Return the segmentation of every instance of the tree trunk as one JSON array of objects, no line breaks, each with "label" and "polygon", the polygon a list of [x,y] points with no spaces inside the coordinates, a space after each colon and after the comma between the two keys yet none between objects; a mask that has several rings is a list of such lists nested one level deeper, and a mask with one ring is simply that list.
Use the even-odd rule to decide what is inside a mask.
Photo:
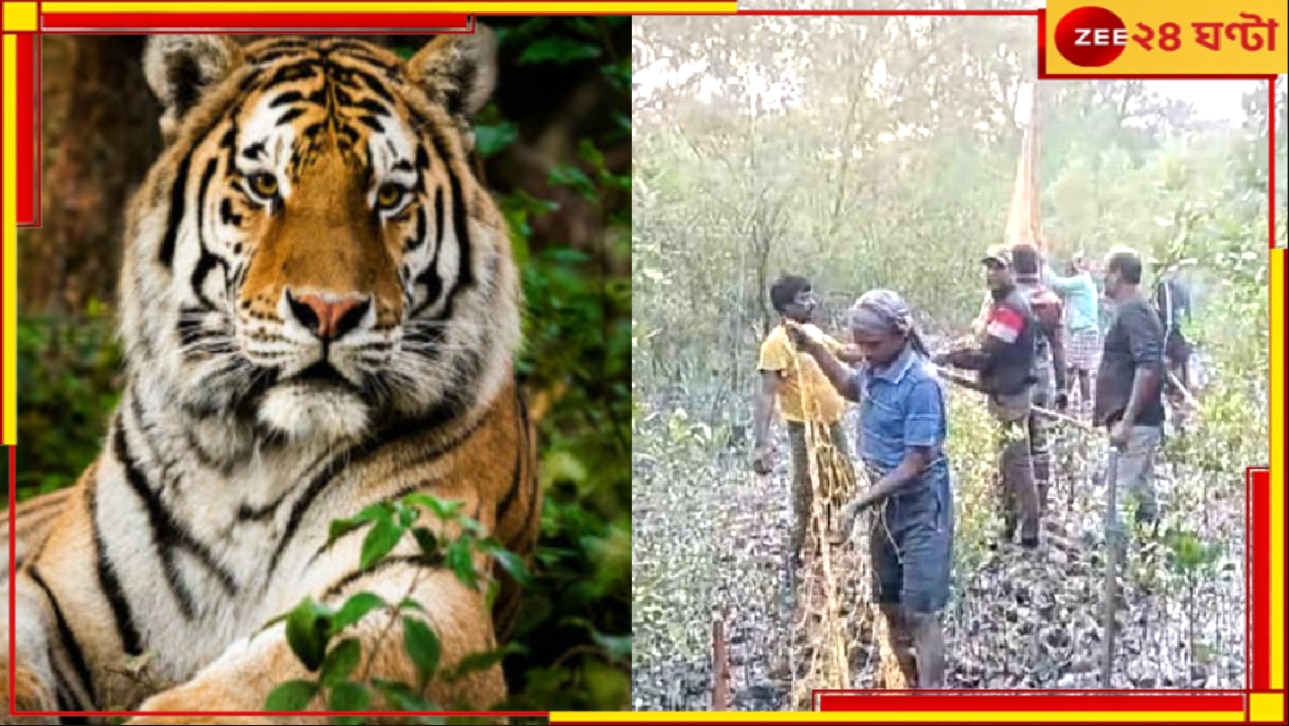
[{"label": "tree trunk", "polygon": [[130,195],[162,148],[157,123],[159,108],[146,84],[141,65],[144,36],[91,35],[66,37],[52,36],[43,39],[44,98],[46,167],[41,196],[43,225],[39,231],[25,235],[21,250],[20,303],[24,311],[63,314],[83,311],[90,299],[109,300],[115,296],[125,209]]}]

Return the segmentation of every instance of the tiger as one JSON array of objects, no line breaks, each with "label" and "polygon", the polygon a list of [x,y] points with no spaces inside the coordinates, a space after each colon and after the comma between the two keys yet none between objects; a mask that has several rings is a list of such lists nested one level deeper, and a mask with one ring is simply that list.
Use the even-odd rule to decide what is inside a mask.
[{"label": "tiger", "polygon": [[[410,593],[440,641],[442,669],[499,646],[516,620],[521,587],[490,555],[474,553],[476,568],[490,568],[503,587],[495,598],[422,555],[411,536],[367,570],[359,567],[365,525],[328,542],[330,522],[419,491],[455,503],[503,546],[531,564],[543,500],[536,474],[536,432],[515,374],[524,303],[505,218],[479,175],[472,121],[496,88],[496,35],[480,25],[475,33],[434,37],[408,57],[356,39],[275,37],[244,43],[216,35],[152,35],[141,54],[144,76],[160,104],[161,152],[126,209],[117,311],[125,363],[121,395],[99,455],[73,487],[18,507],[17,567],[6,584],[3,638],[9,641],[11,593],[15,650],[0,659],[0,690],[16,711],[210,712],[199,716],[136,716],[130,723],[253,723],[264,720],[217,712],[261,711],[276,684],[312,676],[292,651],[279,616],[307,597],[333,609],[362,590],[396,604]],[[377,610],[344,632],[363,644],[358,674],[416,684],[418,671],[403,648],[402,623]],[[509,697],[501,666],[496,664],[458,679],[432,679],[423,697],[444,708],[493,709]],[[450,538],[461,524],[420,521]],[[393,710],[377,694],[369,708]],[[294,723],[327,723],[306,713]],[[319,695],[308,710],[326,709]]]}]

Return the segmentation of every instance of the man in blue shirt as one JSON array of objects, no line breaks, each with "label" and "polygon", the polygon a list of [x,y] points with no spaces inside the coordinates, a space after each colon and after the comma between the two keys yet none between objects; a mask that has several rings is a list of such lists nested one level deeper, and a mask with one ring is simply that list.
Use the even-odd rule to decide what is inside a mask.
[{"label": "man in blue shirt", "polygon": [[1092,408],[1092,373],[1098,367],[1101,346],[1097,289],[1082,254],[1078,253],[1067,263],[1067,277],[1058,276],[1050,268],[1045,267],[1047,285],[1063,297],[1066,303],[1066,327],[1069,334],[1066,361],[1072,375],[1066,377],[1067,382],[1078,381],[1080,409],[1089,415]]},{"label": "man in blue shirt", "polygon": [[943,387],[929,361],[927,351],[912,325],[909,308],[895,292],[877,289],[862,296],[849,313],[853,339],[866,361],[859,370],[852,370],[832,355],[818,336],[796,326],[791,333],[802,351],[812,356],[839,393],[861,405],[860,428],[861,457],[870,481],[876,482],[842,509],[842,528],[848,535],[859,512],[870,507],[879,507],[869,529],[874,595],[886,619],[891,646],[909,687],[941,688],[944,681],[944,648],[940,614],[948,599],[954,524],[948,459],[944,451],[947,429]]}]

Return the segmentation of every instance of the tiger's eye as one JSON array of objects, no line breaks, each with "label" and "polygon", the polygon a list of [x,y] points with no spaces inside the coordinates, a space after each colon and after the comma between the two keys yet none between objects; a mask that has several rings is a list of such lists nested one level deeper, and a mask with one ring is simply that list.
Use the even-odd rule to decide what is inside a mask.
[{"label": "tiger's eye", "polygon": [[276,179],[272,174],[262,172],[254,174],[250,177],[249,182],[253,193],[258,196],[267,199],[275,197],[278,191],[278,183]]},{"label": "tiger's eye", "polygon": [[376,205],[378,209],[386,210],[395,207],[403,199],[405,192],[404,188],[396,183],[388,182],[383,184],[378,188],[376,198]]}]

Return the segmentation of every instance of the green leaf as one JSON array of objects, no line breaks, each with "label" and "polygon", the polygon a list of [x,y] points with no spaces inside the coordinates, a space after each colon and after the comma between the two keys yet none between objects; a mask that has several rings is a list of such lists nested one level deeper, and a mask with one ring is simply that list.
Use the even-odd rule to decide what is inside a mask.
[{"label": "green leaf", "polygon": [[473,518],[467,515],[459,515],[458,520],[463,529],[467,532],[474,535],[479,535],[483,533],[483,528],[482,524]]},{"label": "green leaf", "polygon": [[477,578],[472,557],[473,549],[469,540],[460,537],[449,546],[446,558],[446,564],[456,575],[458,579],[472,589],[477,589]]},{"label": "green leaf", "polygon": [[335,540],[347,533],[371,521],[390,518],[390,505],[384,502],[367,506],[355,516],[345,519],[333,520],[330,525],[328,539],[325,546],[330,546]]},{"label": "green leaf", "polygon": [[493,125],[479,125],[474,127],[476,148],[479,155],[485,158],[491,157],[513,143],[517,138],[518,134],[516,125],[510,121]]},{"label": "green leaf", "polygon": [[397,515],[397,520],[401,529],[405,530],[411,527],[415,522],[418,516],[418,509],[401,502],[395,503],[395,508]]},{"label": "green leaf", "polygon": [[526,565],[523,558],[499,545],[490,543],[481,548],[486,552],[494,557],[498,564],[518,583],[525,586],[530,586],[533,582],[527,571]]},{"label": "green leaf", "polygon": [[426,623],[418,619],[404,616],[403,620],[404,632],[404,645],[418,671],[418,691],[423,689],[437,671],[441,654],[441,648],[438,638]]},{"label": "green leaf", "polygon": [[427,612],[423,605],[418,601],[411,597],[403,599],[399,604],[399,611],[406,609],[416,610],[424,613]]},{"label": "green leaf", "polygon": [[445,502],[432,495],[421,493],[416,493],[405,496],[403,501],[411,504],[423,506],[432,512],[441,520],[445,521],[456,517],[458,512],[464,507],[464,502],[457,501],[453,502]]},{"label": "green leaf", "polygon": [[371,694],[367,687],[359,683],[345,682],[339,684],[332,688],[328,701],[329,708],[334,711],[360,711],[366,709],[371,699]]},{"label": "green leaf", "polygon": [[280,622],[286,620],[290,613],[284,613],[276,616],[265,622],[261,628],[257,631],[256,635],[262,633]]},{"label": "green leaf", "polygon": [[305,710],[317,693],[319,687],[316,682],[303,680],[291,680],[278,685],[269,693],[266,699],[264,710],[276,712],[297,712]]},{"label": "green leaf", "polygon": [[452,682],[472,673],[484,671],[496,665],[509,655],[525,653],[526,649],[518,643],[509,643],[495,650],[469,654],[462,658],[451,672],[445,676],[445,680]]},{"label": "green leaf", "polygon": [[373,610],[388,606],[382,597],[369,592],[360,592],[349,597],[336,613],[331,621],[331,634],[334,636],[346,628],[358,622]]},{"label": "green leaf", "polygon": [[423,552],[432,559],[436,559],[441,555],[438,540],[435,534],[427,528],[423,527],[416,527],[412,531],[414,537]]},{"label": "green leaf", "polygon": [[[380,693],[390,708],[399,711],[412,711],[431,712],[441,710],[437,705],[422,698],[406,684],[372,677],[371,682]],[[433,723],[443,723],[442,717],[428,717],[436,719]]]},{"label": "green leaf", "polygon": [[362,651],[360,641],[355,638],[346,638],[331,648],[324,661],[320,671],[320,681],[323,686],[334,690],[339,685],[345,682],[361,659]]},{"label": "green leaf", "polygon": [[403,534],[404,530],[390,518],[378,522],[368,533],[363,542],[360,560],[360,568],[366,570],[390,552],[397,545]]},{"label": "green leaf", "polygon": [[553,62],[561,65],[582,60],[598,58],[601,54],[600,49],[594,45],[587,43],[559,37],[545,37],[528,46],[518,60],[518,65],[523,65],[547,62]]},{"label": "green leaf", "polygon": [[310,672],[316,671],[323,661],[330,632],[330,610],[306,597],[287,617],[285,633],[289,644],[295,654]]}]

